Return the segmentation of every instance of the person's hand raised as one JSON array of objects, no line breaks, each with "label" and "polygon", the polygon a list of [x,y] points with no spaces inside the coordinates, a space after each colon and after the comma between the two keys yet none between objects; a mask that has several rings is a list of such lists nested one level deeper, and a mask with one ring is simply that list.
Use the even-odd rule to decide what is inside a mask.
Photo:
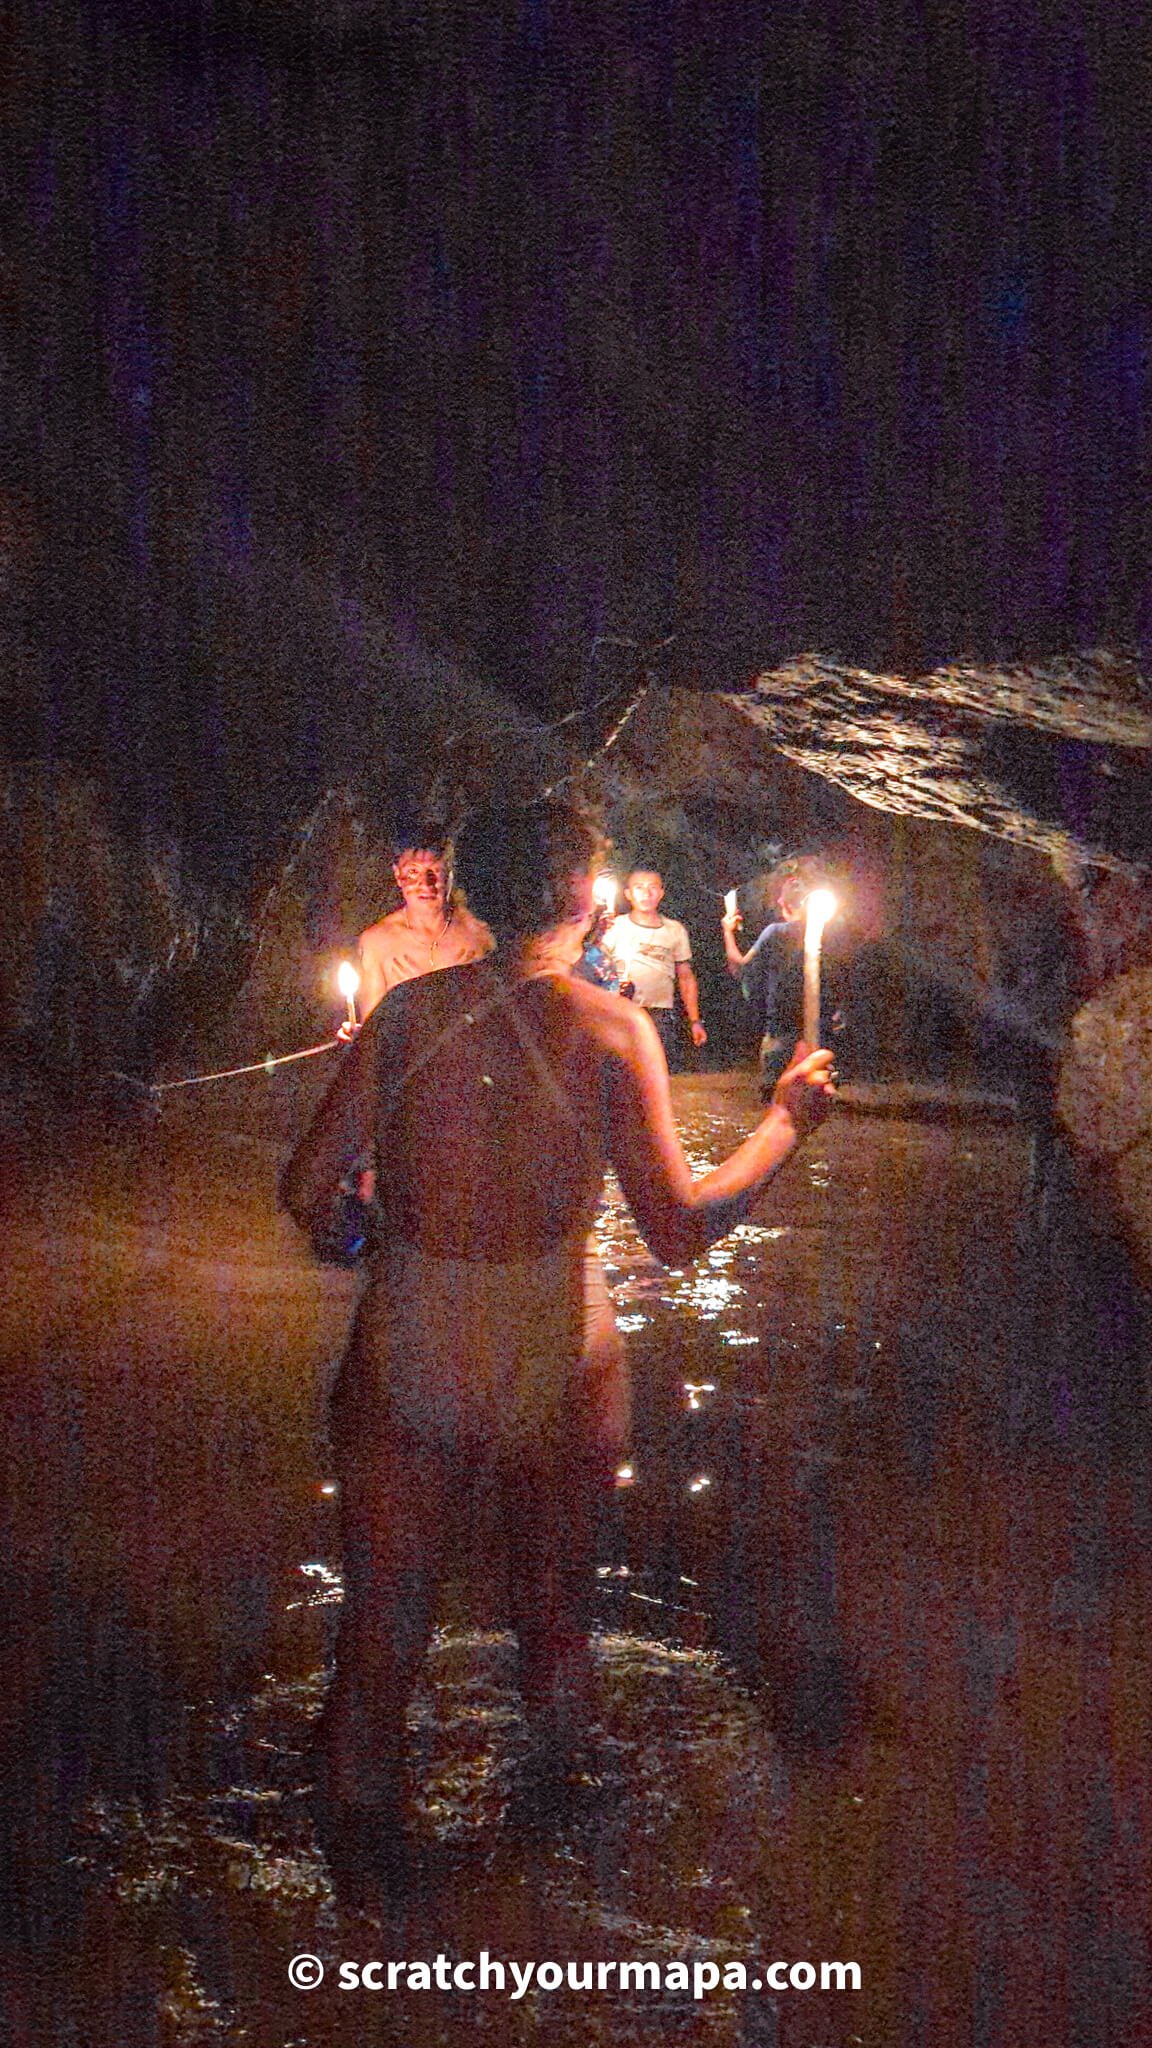
[{"label": "person's hand raised", "polygon": [[819,1125],[827,1115],[836,1092],[831,1077],[833,1055],[828,1049],[809,1052],[803,1041],[798,1041],[791,1062],[777,1082],[773,1094],[773,1105],[784,1110],[792,1118],[798,1137],[802,1137]]}]

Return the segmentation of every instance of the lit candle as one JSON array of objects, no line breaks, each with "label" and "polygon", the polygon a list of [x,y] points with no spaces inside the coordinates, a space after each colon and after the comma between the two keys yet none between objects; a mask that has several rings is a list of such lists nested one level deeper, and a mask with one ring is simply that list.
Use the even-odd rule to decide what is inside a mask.
[{"label": "lit candle", "polygon": [[360,983],[360,977],[355,967],[349,961],[341,961],[337,974],[338,987],[347,1004],[347,1022],[350,1027],[357,1028],[359,1023],[356,1006],[356,996]]},{"label": "lit candle", "polygon": [[737,909],[737,890],[733,888],[726,891],[724,897],[725,913],[726,917],[732,917]]},{"label": "lit candle", "polygon": [[616,911],[618,886],[615,876],[605,873],[596,877],[593,884],[594,898],[608,916],[614,916]]},{"label": "lit candle", "polygon": [[820,957],[823,928],[837,909],[836,898],[827,889],[814,889],[807,895],[805,911],[803,1012],[803,1039],[810,1052],[820,1045]]}]

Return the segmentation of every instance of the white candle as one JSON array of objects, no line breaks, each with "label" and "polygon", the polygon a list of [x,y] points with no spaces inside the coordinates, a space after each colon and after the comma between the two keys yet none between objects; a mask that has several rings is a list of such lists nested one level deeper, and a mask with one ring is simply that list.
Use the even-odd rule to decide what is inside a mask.
[{"label": "white candle", "polygon": [[836,898],[827,889],[814,889],[807,896],[805,910],[803,1022],[803,1039],[810,1052],[818,1048],[820,1041],[820,953],[824,926],[837,909]]},{"label": "white candle", "polygon": [[615,876],[605,873],[596,877],[593,886],[594,898],[609,916],[613,916],[616,910],[618,885]]},{"label": "white candle", "polygon": [[358,1025],[358,1019],[355,999],[360,983],[360,977],[355,967],[349,961],[341,961],[337,974],[338,987],[347,1004],[347,1023],[355,1029]]},{"label": "white candle", "polygon": [[737,909],[737,890],[733,888],[727,891],[724,896],[725,914],[729,917],[733,916]]}]

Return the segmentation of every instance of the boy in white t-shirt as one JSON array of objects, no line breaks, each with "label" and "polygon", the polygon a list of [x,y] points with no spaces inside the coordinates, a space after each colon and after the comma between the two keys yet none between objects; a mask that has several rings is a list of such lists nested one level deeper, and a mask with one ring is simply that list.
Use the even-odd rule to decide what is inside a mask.
[{"label": "boy in white t-shirt", "polygon": [[676,1049],[675,1000],[677,988],[685,1006],[694,1046],[705,1045],[708,1034],[700,1018],[698,985],[692,964],[690,939],[681,921],[661,916],[658,908],[665,894],[662,879],[656,871],[637,869],[630,873],[624,888],[629,912],[614,919],[602,943],[611,953],[622,981],[633,984],[634,999],[650,1013],[670,1064]]}]

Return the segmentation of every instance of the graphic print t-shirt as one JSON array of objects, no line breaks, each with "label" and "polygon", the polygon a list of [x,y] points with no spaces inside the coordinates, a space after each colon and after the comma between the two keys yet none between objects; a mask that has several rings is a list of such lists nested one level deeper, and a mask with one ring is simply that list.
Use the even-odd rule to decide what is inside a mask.
[{"label": "graphic print t-shirt", "polygon": [[686,927],[677,920],[663,917],[652,927],[636,924],[629,915],[614,922],[608,935],[608,943],[622,979],[629,979],[635,984],[635,1000],[648,1009],[670,1009],[674,1005],[676,964],[691,961],[691,947]]}]

